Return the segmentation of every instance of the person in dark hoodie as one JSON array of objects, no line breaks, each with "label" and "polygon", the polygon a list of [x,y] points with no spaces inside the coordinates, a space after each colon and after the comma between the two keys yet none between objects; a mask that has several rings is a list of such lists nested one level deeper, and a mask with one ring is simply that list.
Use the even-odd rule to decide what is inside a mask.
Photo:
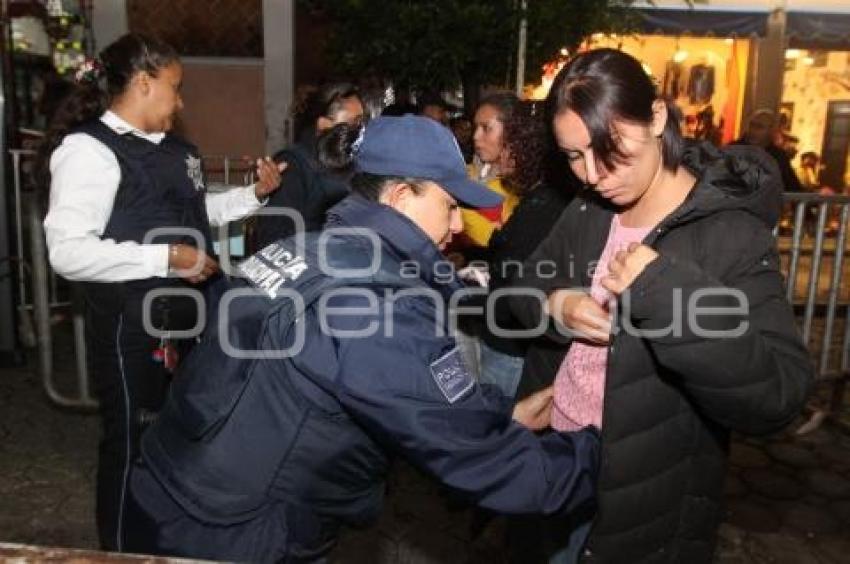
[{"label": "person in dark hoodie", "polygon": [[130,551],[241,561],[322,562],[342,525],[365,526],[379,517],[390,460],[399,455],[482,506],[506,513],[571,513],[592,504],[598,439],[594,429],[538,436],[531,431],[546,428],[552,391],[543,391],[515,405],[492,386],[478,384],[467,369],[449,327],[446,304],[461,287],[454,276],[442,276],[443,249],[462,228],[458,205],[493,206],[500,197],[467,177],[463,158],[450,131],[428,118],[410,115],[374,119],[356,145],[352,194],[330,210],[325,230],[277,241],[242,263],[233,288],[221,297],[209,330],[182,367],[169,401],[143,442],[143,461],[133,470],[127,545]]},{"label": "person in dark hoodie", "polygon": [[[545,322],[552,346],[528,350],[520,397],[556,379],[552,426],[562,432],[593,424],[602,430],[597,516],[577,531],[539,523],[524,545],[523,562],[562,561],[563,546],[575,546],[576,534],[589,534],[582,561],[612,563],[711,563],[722,514],[723,487],[730,432],[761,434],[779,430],[800,412],[810,388],[813,371],[785,295],[773,229],[780,211],[781,176],[774,162],[764,152],[741,146],[721,151],[707,143],[685,146],[672,112],[636,59],[617,50],[603,49],[580,53],[556,77],[546,104],[558,146],[566,154],[575,175],[586,185],[532,256],[514,285],[539,290],[547,299],[514,296],[511,309],[529,328]],[[545,262],[544,276],[534,275]]]},{"label": "person in dark hoodie", "polygon": [[[323,162],[319,155],[319,146],[324,143],[334,144],[339,134],[339,124],[358,125],[364,120],[364,107],[359,92],[356,87],[348,83],[330,83],[309,94],[295,113],[296,143],[274,155],[273,161],[287,163],[287,168],[281,179],[280,186],[270,197],[265,211],[257,219],[255,246],[261,248],[278,239],[290,236],[299,231],[316,231],[324,224],[326,211],[349,194],[347,181],[351,174],[343,168],[337,168],[335,163]],[[289,212],[277,212],[267,209],[275,207],[287,208]],[[299,217],[293,218],[292,211]]]}]

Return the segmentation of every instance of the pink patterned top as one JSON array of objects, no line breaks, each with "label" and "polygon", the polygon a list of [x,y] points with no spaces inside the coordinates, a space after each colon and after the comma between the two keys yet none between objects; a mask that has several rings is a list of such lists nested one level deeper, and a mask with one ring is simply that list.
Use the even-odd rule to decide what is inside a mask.
[{"label": "pink patterned top", "polygon": [[[562,431],[574,431],[591,424],[601,429],[608,346],[598,345],[581,340],[574,340],[556,376],[554,387],[554,404],[551,419],[552,428]],[[615,253],[625,249],[633,242],[640,243],[652,228],[648,227],[634,228],[621,226],[619,215],[614,215],[607,241],[593,275],[590,292],[592,298],[607,309],[608,303],[614,296],[600,285],[601,280],[608,272],[608,264]]]}]

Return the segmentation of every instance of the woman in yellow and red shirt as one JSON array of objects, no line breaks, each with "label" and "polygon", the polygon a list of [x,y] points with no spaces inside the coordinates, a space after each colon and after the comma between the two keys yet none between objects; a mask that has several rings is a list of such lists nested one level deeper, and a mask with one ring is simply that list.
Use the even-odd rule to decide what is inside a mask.
[{"label": "woman in yellow and red shirt", "polygon": [[510,174],[514,167],[514,160],[505,139],[505,127],[520,104],[519,100],[512,92],[497,92],[482,98],[474,117],[474,137],[475,159],[470,168],[470,175],[475,179],[485,183],[490,189],[504,197],[503,203],[496,207],[474,210],[465,208],[462,212],[464,224],[464,246],[474,254],[476,249],[486,247],[494,230],[502,226],[508,219],[519,201],[519,195],[507,185],[503,183],[502,178]]}]

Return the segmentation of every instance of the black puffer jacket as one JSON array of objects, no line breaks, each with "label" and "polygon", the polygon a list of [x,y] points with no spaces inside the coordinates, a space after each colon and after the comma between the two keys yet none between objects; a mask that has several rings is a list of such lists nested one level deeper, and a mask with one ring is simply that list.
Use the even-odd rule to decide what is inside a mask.
[{"label": "black puffer jacket", "polygon": [[[655,228],[645,241],[660,254],[632,284],[630,310],[621,301],[620,308],[636,328],[647,331],[671,327],[675,302],[684,304],[682,329],[644,338],[622,330],[622,319],[609,347],[602,428],[603,444],[599,483],[599,509],[589,540],[587,562],[653,562],[698,563],[711,561],[722,512],[722,493],[730,429],[744,433],[767,433],[783,427],[801,410],[813,377],[808,355],[797,333],[791,308],[785,299],[777,249],[771,231],[780,210],[779,173],[768,155],[751,148],[737,147],[721,152],[707,144],[687,148],[684,163],[699,179],[686,201]],[[592,267],[604,248],[613,213],[595,194],[585,193],[572,202],[547,238],[525,265],[524,277],[513,284],[538,288],[547,293],[559,287],[590,287]],[[552,326],[549,334],[560,345],[529,350],[523,378],[525,394],[552,381],[568,348],[569,339],[557,336]],[[696,305],[734,308],[688,323],[688,314],[699,313],[686,304],[706,288],[738,289],[750,304],[746,311],[734,310],[739,303],[729,295],[700,298]],[[536,326],[542,315],[539,300],[516,298],[511,309],[529,327]],[[536,278],[534,265],[547,258],[558,264],[554,278]],[[701,331],[738,331],[739,335],[713,339],[697,334]]]},{"label": "black puffer jacket", "polygon": [[[319,231],[324,224],[326,212],[333,206],[349,194],[348,181],[351,176],[350,171],[333,171],[321,165],[317,155],[317,142],[315,134],[307,134],[296,144],[275,154],[273,158],[274,162],[287,162],[287,167],[282,175],[280,185],[269,197],[267,207],[282,207],[298,213],[303,221],[303,231]],[[289,215],[259,215],[256,220],[257,224],[255,240],[255,248],[260,249],[278,240],[292,235],[298,231],[296,224]]]}]

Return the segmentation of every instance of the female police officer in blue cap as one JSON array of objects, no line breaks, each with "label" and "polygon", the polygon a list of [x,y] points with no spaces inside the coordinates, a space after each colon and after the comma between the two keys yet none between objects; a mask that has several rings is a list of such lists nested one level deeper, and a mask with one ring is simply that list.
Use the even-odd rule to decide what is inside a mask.
[{"label": "female police officer in blue cap", "polygon": [[591,505],[597,450],[597,433],[591,429],[537,436],[530,429],[546,428],[551,395],[547,390],[514,407],[495,388],[477,384],[464,365],[444,315],[447,302],[460,288],[452,278],[439,276],[440,251],[461,228],[458,205],[493,206],[498,196],[467,178],[461,153],[449,130],[426,117],[379,117],[368,126],[354,157],[353,194],[332,209],[323,233],[309,233],[272,243],[238,267],[244,277],[220,298],[203,340],[182,365],[165,408],[143,439],[142,460],[133,470],[126,548],[133,551],[232,560],[269,561],[314,561],[329,552],[341,525],[366,525],[380,514],[389,460],[397,454],[489,509],[510,513],[568,513]]}]

